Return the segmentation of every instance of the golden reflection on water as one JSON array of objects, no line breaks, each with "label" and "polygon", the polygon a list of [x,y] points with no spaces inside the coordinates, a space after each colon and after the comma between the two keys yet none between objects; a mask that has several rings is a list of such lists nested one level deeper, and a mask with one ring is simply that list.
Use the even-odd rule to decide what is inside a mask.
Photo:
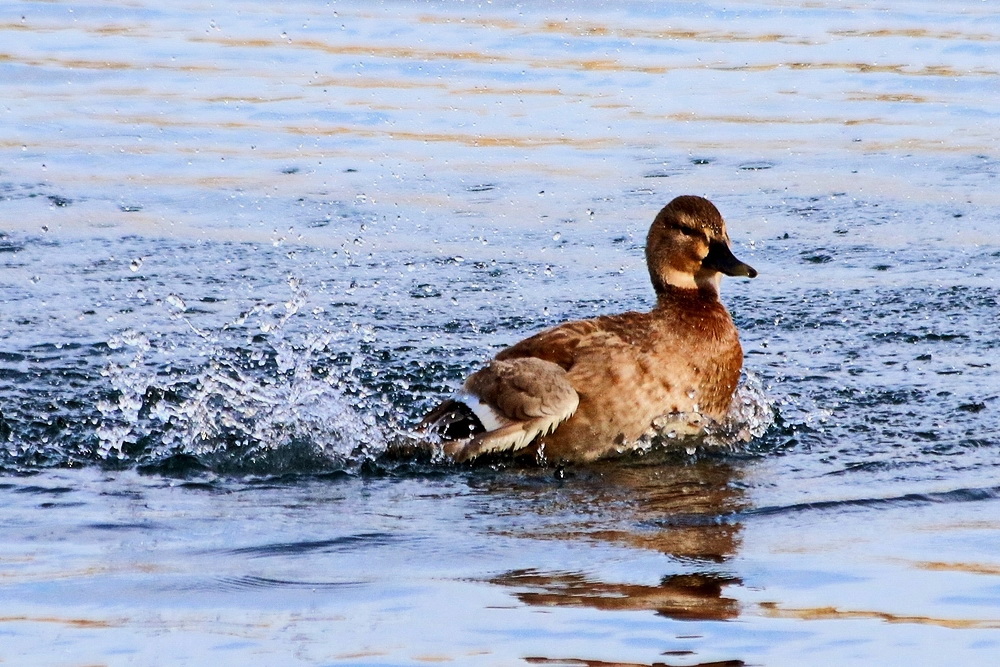
[{"label": "golden reflection on water", "polygon": [[687,40],[713,43],[766,42],[782,42],[794,44],[807,44],[811,41],[779,33],[769,33],[755,34],[724,31],[662,28],[649,29],[633,27],[610,27],[605,25],[589,23],[548,21],[539,27],[541,31],[577,36],[612,37],[633,40],[643,39],[652,40]]},{"label": "golden reflection on water", "polygon": [[0,624],[7,623],[34,623],[57,624],[75,628],[109,628],[123,626],[127,622],[124,620],[118,620],[114,621],[78,618],[71,618],[28,616],[21,615],[19,616],[0,616]]},{"label": "golden reflection on water", "polygon": [[902,615],[885,612],[861,610],[842,610],[835,607],[785,608],[774,602],[761,602],[759,608],[765,617],[805,620],[852,620],[856,619],[877,620],[889,623],[901,623],[927,625],[951,629],[1000,629],[1000,619],[958,619],[940,618],[917,615]]},{"label": "golden reflection on water", "polygon": [[864,38],[899,37],[953,41],[984,41],[988,42],[999,41],[996,35],[985,33],[975,33],[955,31],[942,31],[923,28],[913,28],[909,29],[886,29],[864,30],[832,30],[829,34],[840,37]]},{"label": "golden reflection on water", "polygon": [[[733,64],[722,62],[707,63],[686,61],[667,64],[643,64],[626,62],[621,59],[608,57],[575,58],[524,55],[513,55],[497,51],[426,48],[393,44],[341,44],[313,39],[298,39],[248,38],[214,35],[190,37],[191,42],[217,45],[230,48],[269,49],[273,48],[309,50],[336,56],[363,57],[393,61],[429,62],[434,61],[462,61],[497,66],[503,65],[535,70],[568,70],[663,75],[673,71],[691,70],[754,71],[770,71],[785,68],[792,70],[835,70],[858,73],[887,73],[911,76],[957,77],[968,76],[995,76],[999,73],[997,69],[979,67],[960,70],[947,65],[910,66],[903,61],[889,64],[861,61],[810,61],[804,60]],[[718,35],[712,38],[701,36],[702,40],[728,43],[788,41],[779,35],[758,36]],[[671,39],[669,35],[665,37],[650,35],[648,39]]]},{"label": "golden reflection on water", "polygon": [[[679,151],[760,154],[842,149],[855,153],[914,151],[933,153],[980,151],[993,134],[990,123],[960,124],[954,132],[938,122],[932,137],[924,113],[940,114],[947,104],[972,104],[951,84],[963,79],[998,76],[997,67],[975,55],[950,57],[947,44],[994,42],[997,35],[964,30],[880,26],[826,30],[791,23],[780,31],[766,24],[747,24],[742,31],[704,27],[685,18],[656,18],[647,23],[616,15],[560,20],[530,12],[516,18],[460,15],[444,11],[408,10],[401,6],[386,12],[341,8],[338,20],[356,28],[352,31],[275,33],[229,26],[207,34],[172,25],[165,31],[143,20],[5,22],[0,32],[50,34],[50,39],[87,37],[93,49],[82,51],[20,49],[15,40],[0,53],[0,62],[77,76],[75,69],[102,75],[96,89],[82,81],[73,86],[32,87],[25,113],[35,124],[60,123],[60,130],[4,141],[0,148],[18,150],[20,141],[38,150],[94,150],[85,142],[113,126],[144,134],[142,146],[125,143],[115,150],[153,158],[205,147],[206,133],[214,133],[212,152],[248,158],[246,147],[262,135],[299,144],[302,137],[320,140],[323,146],[300,145],[273,160],[369,159],[408,154],[402,161],[425,162],[441,155],[442,144],[452,147],[452,161],[478,164],[493,151],[552,152],[542,165],[519,165],[519,173],[547,179],[554,165],[591,165],[603,179],[628,169],[600,163],[583,153],[664,145]],[[904,52],[886,62],[864,40],[943,41],[926,61],[905,59]],[[428,39],[407,40],[364,28],[387,20],[420,24]],[[177,57],[157,58],[148,43],[168,39],[176,44]],[[712,98],[730,99],[747,98],[738,114],[712,104]],[[683,95],[663,94],[677,86],[686,91],[704,73],[707,88]],[[205,187],[250,187],[244,176],[228,181],[208,180]],[[832,55],[828,46],[858,44],[849,60]],[[263,51],[280,52],[291,68],[269,62]],[[858,76],[873,76],[874,89],[862,88]],[[161,140],[148,134],[148,128],[172,131]],[[566,160],[562,149],[578,150],[581,160]],[[577,46],[571,50],[551,46],[552,38]],[[498,33],[515,48],[497,46]],[[639,49],[620,48],[622,40],[633,42]],[[952,82],[939,91],[936,79]],[[76,146],[72,137],[89,138]]]},{"label": "golden reflection on water", "polygon": [[493,17],[475,16],[463,17],[459,20],[451,16],[440,16],[424,14],[418,18],[418,22],[427,24],[446,25],[456,23],[484,28],[494,28],[506,30],[521,30],[525,29],[524,24],[510,19],[505,19]]},{"label": "golden reflection on water", "polygon": [[895,93],[891,94],[879,93],[873,93],[865,91],[857,91],[849,94],[846,99],[849,101],[862,101],[895,102],[926,103],[931,101],[928,97],[906,93]]},{"label": "golden reflection on water", "polygon": [[866,73],[887,73],[911,76],[926,76],[956,78],[968,76],[979,76],[992,77],[997,76],[999,70],[982,68],[971,68],[959,70],[945,65],[929,65],[921,67],[913,67],[902,63],[894,64],[879,64],[860,62],[790,62],[775,67],[786,67],[793,70],[841,70],[849,72]]},{"label": "golden reflection on water", "polygon": [[697,122],[726,123],[750,125],[758,124],[763,125],[783,124],[788,125],[834,125],[887,124],[884,120],[876,118],[868,118],[852,119],[833,117],[806,117],[802,118],[782,117],[760,117],[748,115],[722,115],[700,114],[687,112],[666,115],[665,118],[680,122]]},{"label": "golden reflection on water", "polygon": [[[798,37],[777,33],[767,33],[755,34],[726,31],[661,28],[641,28],[633,26],[614,26],[604,23],[582,22],[578,20],[546,20],[533,24],[523,22],[490,20],[478,18],[467,20],[462,18],[461,22],[484,28],[494,28],[528,34],[539,32],[565,35],[573,37],[611,37],[630,40],[648,39],[653,40],[686,40],[708,42],[782,42],[794,44],[807,44],[812,42]],[[449,25],[457,22],[454,17],[424,14],[418,18],[421,23],[440,25]]]},{"label": "golden reflection on water", "polygon": [[0,53],[0,62],[15,63],[26,66],[44,68],[57,68],[71,70],[81,69],[86,70],[131,71],[143,71],[152,69],[188,72],[223,72],[224,68],[203,64],[184,64],[150,60],[146,61],[99,59],[66,58],[58,57],[35,58],[20,56],[15,56],[8,53]]},{"label": "golden reflection on water", "polygon": [[920,561],[913,564],[916,568],[931,571],[960,572],[983,575],[994,576],[1000,576],[1000,565],[995,564],[977,563],[951,562],[927,561]]},{"label": "golden reflection on water", "polygon": [[360,77],[326,77],[310,81],[307,85],[312,87],[321,88],[339,87],[365,89],[446,89],[450,86],[445,81],[424,81],[395,78],[390,79],[370,76]]}]

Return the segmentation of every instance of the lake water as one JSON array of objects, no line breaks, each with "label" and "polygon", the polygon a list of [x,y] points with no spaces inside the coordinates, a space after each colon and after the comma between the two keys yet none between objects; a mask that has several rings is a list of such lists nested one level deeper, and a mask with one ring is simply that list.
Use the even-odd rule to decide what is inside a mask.
[{"label": "lake water", "polygon": [[[0,10],[0,660],[6,664],[617,665],[990,664],[1000,657],[1000,12],[992,2],[737,0],[726,2],[364,2],[80,3],[9,1]],[[559,320],[650,307],[642,244],[655,211],[677,194],[707,195],[726,215],[737,254],[761,271],[755,281],[727,280],[722,292],[744,339],[747,372],[739,398],[754,440],[570,467],[456,466],[392,452],[425,411],[500,348]]]}]

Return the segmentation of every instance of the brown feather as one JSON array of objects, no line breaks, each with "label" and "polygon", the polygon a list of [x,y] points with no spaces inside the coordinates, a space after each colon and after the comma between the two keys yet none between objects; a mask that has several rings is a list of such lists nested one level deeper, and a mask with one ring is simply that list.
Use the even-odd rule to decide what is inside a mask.
[{"label": "brown feather", "polygon": [[735,326],[718,296],[720,273],[753,277],[757,272],[731,255],[724,221],[712,203],[700,197],[683,196],[672,201],[658,214],[648,234],[646,256],[658,303],[650,312],[630,312],[564,323],[531,336],[501,351],[489,365],[469,377],[462,391],[480,401],[472,410],[485,411],[498,425],[466,440],[445,443],[445,451],[460,461],[488,452],[521,449],[533,445],[550,460],[589,461],[629,450],[664,414],[685,413],[693,424],[722,419],[729,408],[742,368],[742,351]]}]

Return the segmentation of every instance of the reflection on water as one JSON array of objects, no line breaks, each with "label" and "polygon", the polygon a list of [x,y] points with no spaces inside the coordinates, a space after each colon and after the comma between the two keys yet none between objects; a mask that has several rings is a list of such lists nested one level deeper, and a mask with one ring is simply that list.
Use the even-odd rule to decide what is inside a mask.
[{"label": "reflection on water", "polygon": [[[576,666],[589,667],[671,667],[671,665],[678,665],[682,663],[670,663],[658,661],[652,664],[645,664],[615,661],[611,662],[600,660],[566,659],[558,659],[534,657],[527,657],[524,661],[528,664],[551,665],[570,667]],[[684,662],[684,667],[743,667],[746,663],[740,660],[723,660],[718,661],[694,663]],[[676,653],[667,652],[667,655],[687,656],[688,652],[681,651]]]},{"label": "reflection on water", "polygon": [[741,584],[738,579],[721,577],[710,573],[701,573],[666,576],[658,585],[616,584],[592,580],[579,573],[541,573],[527,570],[511,572],[490,581],[496,584],[524,589],[516,594],[517,599],[526,604],[539,606],[586,607],[602,610],[633,611],[653,611],[660,615],[679,620],[728,620],[738,617],[739,610],[737,601],[723,596],[724,586]]},{"label": "reflection on water", "polygon": [[861,619],[876,620],[888,623],[900,623],[938,626],[950,629],[986,629],[993,630],[1000,629],[1000,619],[958,619],[900,615],[875,611],[840,610],[832,607],[796,609],[783,608],[774,603],[762,603],[761,607],[763,614],[776,618],[788,618],[804,620],[844,620]]},{"label": "reflection on water", "polygon": [[[529,657],[524,659],[527,664],[560,665],[567,667],[577,666],[590,667],[671,667],[671,663],[661,662],[650,664],[629,663],[616,661],[612,662],[597,660],[565,659],[556,659],[533,657]],[[695,663],[684,662],[684,667],[743,667],[746,663],[739,660],[723,660],[718,661]],[[682,651],[675,655],[686,656],[687,652]],[[679,665],[681,663],[672,663]]]},{"label": "reflection on water", "polygon": [[671,569],[680,571],[664,575],[655,585],[602,580],[599,571],[542,571],[535,569],[515,569],[491,579],[491,583],[514,589],[514,596],[524,604],[542,607],[584,607],[608,611],[649,611],[676,620],[729,620],[739,617],[740,603],[726,595],[727,588],[743,584],[728,563],[739,550],[741,525],[731,517],[748,506],[738,481],[740,471],[727,463],[709,459],[686,465],[604,465],[573,480],[573,489],[555,503],[548,497],[541,512],[559,517],[559,524],[521,532],[542,540],[594,540],[654,551],[669,557]]},{"label": "reflection on water", "polygon": [[[554,496],[544,486],[539,492],[547,496],[543,506],[530,505],[533,515],[560,517],[561,522],[530,534],[539,539],[595,539],[655,551],[683,560],[722,563],[733,555],[738,545],[739,524],[731,521],[732,516],[748,507],[739,483],[740,469],[727,463],[709,458],[701,461],[685,460],[666,453],[663,461],[629,465],[612,463],[569,472],[572,484]],[[531,489],[516,486],[523,502],[531,502]],[[502,484],[488,489],[499,494],[513,482],[502,477]],[[609,511],[621,521],[607,522]],[[565,516],[577,516],[575,520],[567,522]]]}]

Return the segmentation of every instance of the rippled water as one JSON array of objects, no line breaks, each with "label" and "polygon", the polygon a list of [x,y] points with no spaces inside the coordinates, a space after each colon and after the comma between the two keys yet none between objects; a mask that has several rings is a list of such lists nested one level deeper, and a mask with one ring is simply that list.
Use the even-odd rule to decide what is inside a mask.
[{"label": "rippled water", "polygon": [[[987,2],[761,2],[721,3],[354,3],[94,4],[16,1],[0,8],[0,521],[0,659],[12,664],[486,664],[619,665],[984,664],[1000,652],[1000,383],[998,345],[1000,13]],[[742,420],[762,433],[748,444],[667,452],[566,469],[452,466],[399,453],[420,415],[494,352],[530,332],[569,318],[648,307],[652,299],[641,254],[647,225],[664,202],[681,193],[708,195],[726,215],[738,254],[762,272],[756,281],[727,281],[723,295],[741,331],[746,355]]]}]

